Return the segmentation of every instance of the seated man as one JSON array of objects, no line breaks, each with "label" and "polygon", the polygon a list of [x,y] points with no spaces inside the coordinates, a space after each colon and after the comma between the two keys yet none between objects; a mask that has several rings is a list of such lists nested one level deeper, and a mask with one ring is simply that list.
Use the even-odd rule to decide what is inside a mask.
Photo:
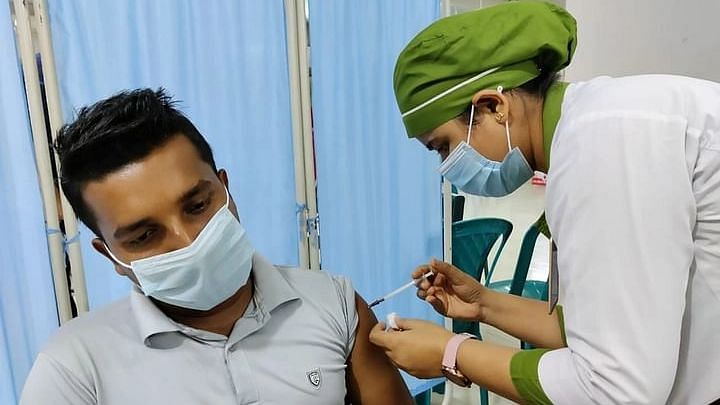
[{"label": "seated man", "polygon": [[368,343],[369,330],[377,321],[346,279],[321,272],[275,267],[255,252],[241,223],[228,184],[227,172],[216,169],[211,149],[205,139],[162,90],[143,89],[119,94],[80,111],[77,120],[61,129],[56,146],[60,158],[62,187],[79,218],[97,235],[92,247],[112,261],[117,273],[130,279],[135,285],[129,297],[67,323],[38,356],[25,385],[21,404],[336,404],[348,401],[357,404],[408,404],[413,402],[399,374],[380,349]]}]

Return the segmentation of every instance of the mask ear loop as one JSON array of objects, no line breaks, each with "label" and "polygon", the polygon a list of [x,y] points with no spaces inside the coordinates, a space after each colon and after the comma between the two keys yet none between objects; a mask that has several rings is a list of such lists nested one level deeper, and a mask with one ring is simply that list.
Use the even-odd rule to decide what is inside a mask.
[{"label": "mask ear loop", "polygon": [[229,206],[230,198],[229,194],[229,190],[227,186],[223,185],[224,188],[226,192],[226,201],[223,207],[224,208],[230,207]]},{"label": "mask ear loop", "polygon": [[132,266],[123,262],[116,257],[109,248],[107,244],[103,241],[104,246],[105,244],[106,251],[116,263],[127,269],[132,270]]},{"label": "mask ear loop", "polygon": [[508,146],[509,151],[513,150],[512,149],[511,143],[510,140],[510,134],[508,120],[506,120],[505,123],[505,127],[506,135]]},{"label": "mask ear loop", "polygon": [[[508,147],[509,152],[513,150],[512,149],[510,138],[509,123],[509,118],[505,120],[505,128],[506,136]],[[499,94],[502,94],[503,90],[503,86],[499,86],[498,85],[497,90]]]},{"label": "mask ear loop", "polygon": [[470,121],[468,128],[466,143],[470,146],[470,138],[472,130],[473,123],[474,117],[474,113],[475,107],[474,102],[471,106]]}]

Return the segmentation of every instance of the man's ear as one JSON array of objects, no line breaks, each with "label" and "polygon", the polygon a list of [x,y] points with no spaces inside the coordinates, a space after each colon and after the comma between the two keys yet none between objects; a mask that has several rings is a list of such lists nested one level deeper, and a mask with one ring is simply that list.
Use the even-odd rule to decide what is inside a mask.
[{"label": "man's ear", "polygon": [[115,269],[116,273],[122,276],[129,276],[128,274],[129,270],[124,267],[119,265],[112,257],[108,252],[108,248],[103,240],[99,238],[94,238],[91,243],[94,249],[99,253],[107,258],[113,265]]},{"label": "man's ear", "polygon": [[504,124],[509,117],[510,109],[510,99],[504,94],[497,90],[485,89],[477,92],[472,98],[472,102],[475,106],[478,113],[488,114],[500,124]]},{"label": "man's ear", "polygon": [[237,207],[232,196],[232,194],[229,190],[229,181],[226,169],[221,169],[217,171],[217,175],[228,191],[229,199],[230,197],[229,208],[230,210],[239,221],[239,216],[238,212]]},{"label": "man's ear", "polygon": [[227,172],[225,169],[220,169],[217,171],[217,175],[226,188],[229,188],[229,182]]}]

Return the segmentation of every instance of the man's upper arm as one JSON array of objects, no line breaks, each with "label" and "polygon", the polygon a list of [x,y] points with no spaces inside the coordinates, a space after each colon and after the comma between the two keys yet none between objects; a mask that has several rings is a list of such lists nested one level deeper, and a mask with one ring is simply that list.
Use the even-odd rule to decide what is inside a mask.
[{"label": "man's upper arm", "polygon": [[75,405],[96,404],[96,399],[91,389],[79,379],[69,370],[57,361],[44,353],[40,353],[37,358],[30,372],[25,384],[20,401],[20,405],[39,405],[43,404],[62,405]]},{"label": "man's upper arm", "polygon": [[393,405],[412,404],[412,399],[398,370],[389,360],[380,348],[370,343],[369,338],[370,331],[377,321],[365,302],[359,295],[355,294],[355,304],[357,311],[358,322],[355,334],[355,342],[348,360],[347,381],[348,393],[352,404],[384,404]]}]

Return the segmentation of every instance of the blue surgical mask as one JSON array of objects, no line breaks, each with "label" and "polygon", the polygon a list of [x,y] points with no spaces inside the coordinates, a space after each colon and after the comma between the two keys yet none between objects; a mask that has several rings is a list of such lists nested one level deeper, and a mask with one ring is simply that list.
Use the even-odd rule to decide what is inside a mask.
[{"label": "blue surgical mask", "polygon": [[439,167],[439,173],[454,185],[467,193],[481,196],[498,197],[510,194],[532,178],[534,173],[519,149],[511,147],[508,120],[505,121],[505,126],[509,152],[501,162],[492,161],[479,154],[474,148],[469,145],[474,115],[474,104],[471,108],[470,122],[468,130],[467,140],[460,143]]},{"label": "blue surgical mask", "polygon": [[134,261],[129,264],[124,263],[118,259],[107,249],[111,257],[119,264],[133,271],[144,294],[166,303],[180,307],[198,310],[209,310],[226,300],[247,283],[251,270],[254,251],[249,241],[245,230],[229,209],[229,194],[226,189],[226,202],[210,220],[192,243],[181,249]]}]

